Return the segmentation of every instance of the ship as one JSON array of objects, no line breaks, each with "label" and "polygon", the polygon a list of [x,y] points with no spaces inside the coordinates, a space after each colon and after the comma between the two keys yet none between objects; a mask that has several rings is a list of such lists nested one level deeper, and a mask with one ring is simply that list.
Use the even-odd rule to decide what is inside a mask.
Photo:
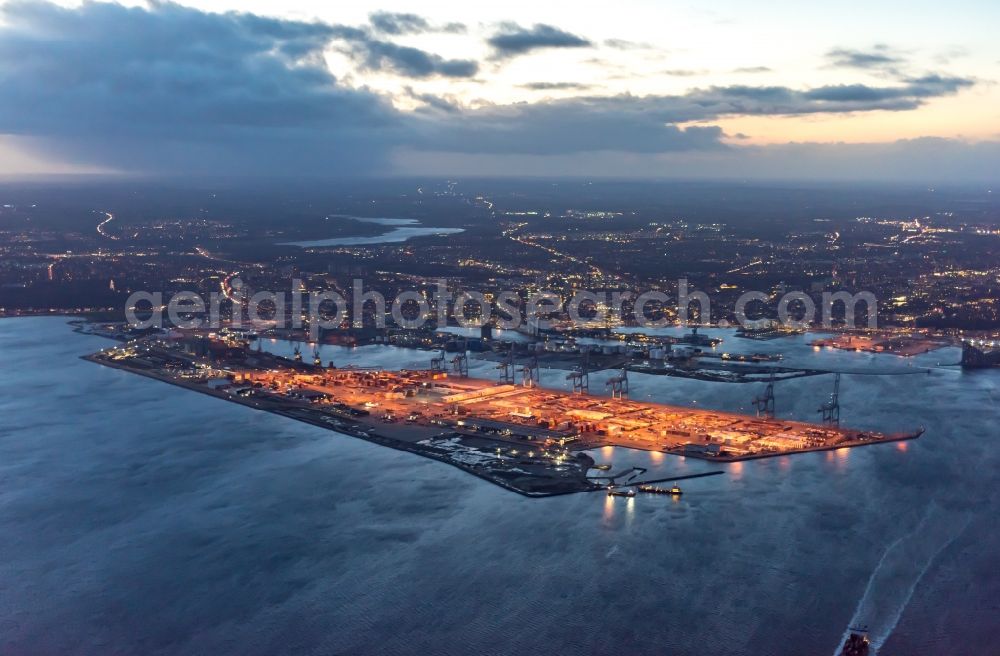
[{"label": "ship", "polygon": [[681,488],[675,484],[670,488],[662,488],[649,485],[640,485],[638,490],[645,493],[678,496],[683,494]]},{"label": "ship", "polygon": [[756,353],[752,354],[737,354],[723,353],[719,358],[723,360],[729,360],[743,362],[751,362],[755,363],[766,362],[774,362],[781,361],[783,357],[781,354]]},{"label": "ship", "polygon": [[637,493],[633,490],[617,490],[612,488],[608,488],[608,496],[614,496],[630,498],[634,497]]},{"label": "ship", "polygon": [[841,650],[840,656],[868,656],[870,652],[870,642],[868,637],[866,628],[855,628],[853,627],[849,629],[850,633]]},{"label": "ship", "polygon": [[968,369],[983,368],[1000,367],[1000,343],[993,341],[974,340],[972,341],[964,341],[962,345],[962,353],[961,366]]}]

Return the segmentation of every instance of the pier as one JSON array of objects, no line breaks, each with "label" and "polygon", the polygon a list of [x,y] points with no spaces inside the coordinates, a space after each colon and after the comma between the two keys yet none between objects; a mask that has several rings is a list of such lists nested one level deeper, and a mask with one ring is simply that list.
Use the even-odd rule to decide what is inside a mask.
[{"label": "pier", "polygon": [[917,437],[921,432],[887,434],[841,427],[835,423],[817,424],[637,401],[618,393],[611,397],[468,378],[464,371],[453,374],[440,368],[393,371],[354,368],[338,369],[257,352],[232,344],[193,349],[185,340],[147,338],[106,349],[86,359],[339,432],[455,465],[475,475],[528,496],[547,496],[605,488],[597,480],[625,487],[717,475],[722,471],[636,481],[646,470],[637,467],[607,476],[586,476],[595,463],[585,452],[603,446],[618,446],[719,462],[728,462],[881,443]]}]

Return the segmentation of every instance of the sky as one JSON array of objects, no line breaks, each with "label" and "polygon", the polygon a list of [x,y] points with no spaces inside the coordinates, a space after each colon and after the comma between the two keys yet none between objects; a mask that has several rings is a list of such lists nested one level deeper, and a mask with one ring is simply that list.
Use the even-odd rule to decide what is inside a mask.
[{"label": "sky", "polygon": [[0,176],[11,178],[50,174],[148,176],[364,176],[409,175],[873,180],[984,184],[1000,183],[1000,4],[994,0],[839,2],[658,1],[465,3],[425,1],[336,2],[199,0],[185,3],[46,2],[16,0],[0,3]]}]

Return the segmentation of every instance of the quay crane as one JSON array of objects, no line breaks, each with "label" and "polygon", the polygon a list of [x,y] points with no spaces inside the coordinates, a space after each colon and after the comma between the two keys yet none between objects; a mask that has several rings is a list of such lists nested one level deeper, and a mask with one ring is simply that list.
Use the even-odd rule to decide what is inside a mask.
[{"label": "quay crane", "polygon": [[629,395],[629,384],[627,374],[627,369],[623,368],[619,374],[609,379],[606,383],[606,387],[611,387],[612,398],[627,399]]},{"label": "quay crane", "polygon": [[566,379],[571,381],[572,385],[573,393],[580,394],[589,393],[589,376],[588,372],[589,358],[590,350],[584,351],[580,368],[566,375]]},{"label": "quay crane", "polygon": [[469,367],[467,351],[467,340],[463,337],[460,353],[452,359],[453,371],[461,378],[469,378]]},{"label": "quay crane", "polygon": [[841,375],[839,372],[835,374],[834,387],[830,400],[822,404],[818,410],[822,415],[822,421],[827,424],[839,426],[840,416],[839,391]]},{"label": "quay crane", "polygon": [[293,349],[293,359],[297,362],[302,362],[301,346],[297,342]]},{"label": "quay crane", "polygon": [[436,372],[445,372],[445,352],[443,348],[439,355],[431,359],[431,371]]},{"label": "quay crane", "polygon": [[319,345],[315,345],[313,352],[313,362],[315,366],[322,366],[322,360]]},{"label": "quay crane", "polygon": [[773,419],[775,415],[775,396],[774,391],[775,373],[772,367],[768,382],[763,395],[757,397],[753,400],[753,404],[756,408],[756,413],[758,417],[762,416],[768,419]]},{"label": "quay crane", "polygon": [[522,377],[522,382],[525,387],[533,388],[539,384],[539,368],[537,356],[533,356],[531,361],[528,363],[523,365],[521,369]]},{"label": "quay crane", "polygon": [[502,384],[516,384],[516,372],[514,364],[514,349],[512,343],[503,360],[495,367],[500,371],[499,382]]}]

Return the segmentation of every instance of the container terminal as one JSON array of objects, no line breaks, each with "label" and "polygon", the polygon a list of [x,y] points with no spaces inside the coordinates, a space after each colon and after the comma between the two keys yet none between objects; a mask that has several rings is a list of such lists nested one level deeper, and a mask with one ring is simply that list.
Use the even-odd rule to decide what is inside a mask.
[{"label": "container terminal", "polygon": [[[607,476],[591,475],[602,470],[586,452],[603,446],[621,446],[723,463],[812,451],[837,449],[916,438],[922,430],[889,434],[840,427],[839,414],[824,405],[821,425],[773,418],[773,413],[755,416],[629,400],[627,371],[609,380],[610,396],[593,395],[572,371],[574,393],[538,387],[537,378],[525,377],[519,385],[472,378],[460,361],[449,373],[439,361],[427,369],[394,371],[324,366],[317,351],[314,358],[286,358],[248,348],[246,343],[152,337],[121,344],[84,357],[92,362],[121,369],[394,448],[446,462],[513,491],[533,497],[608,489]],[[630,486],[646,485],[649,481],[629,480]]]},{"label": "container terminal", "polygon": [[1000,342],[995,341],[977,340],[963,341],[963,345],[961,364],[963,368],[971,369],[1000,367]]}]

